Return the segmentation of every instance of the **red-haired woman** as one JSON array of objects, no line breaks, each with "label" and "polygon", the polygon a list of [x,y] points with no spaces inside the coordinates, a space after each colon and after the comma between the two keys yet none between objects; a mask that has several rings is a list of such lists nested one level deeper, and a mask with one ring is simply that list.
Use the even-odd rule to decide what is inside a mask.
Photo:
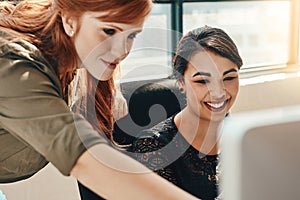
[{"label": "red-haired woman", "polygon": [[[136,34],[141,31],[145,17],[149,14],[152,2],[149,0],[25,0],[15,5],[9,1],[0,1],[0,98],[0,182],[11,182],[28,178],[37,172],[50,162],[64,175],[72,175],[80,182],[99,195],[107,199],[190,199],[194,198],[153,173],[128,173],[128,171],[148,171],[143,166],[109,146],[104,135],[110,136],[113,122],[110,103],[113,90],[113,84],[112,75],[117,64],[128,55]],[[88,70],[89,89],[100,104],[95,107],[97,119],[91,119],[87,116],[88,121],[98,120],[97,126],[92,127],[81,115],[73,114],[67,105],[68,87],[73,78],[75,71],[79,67],[84,67]]]}]

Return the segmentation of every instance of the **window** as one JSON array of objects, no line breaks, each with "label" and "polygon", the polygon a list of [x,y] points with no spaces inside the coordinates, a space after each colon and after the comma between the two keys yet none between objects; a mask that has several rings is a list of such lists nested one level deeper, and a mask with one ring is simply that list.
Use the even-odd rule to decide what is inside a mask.
[{"label": "window", "polygon": [[287,1],[266,1],[238,2],[201,3],[187,3],[183,4],[183,31],[184,33],[191,29],[205,25],[208,25],[222,28],[232,37],[239,49],[244,62],[243,68],[266,65],[281,64],[286,63],[288,59],[288,46],[290,18],[290,3]]},{"label": "window", "polygon": [[136,39],[133,47],[128,57],[121,63],[123,76],[122,79],[124,81],[129,81],[133,79],[141,79],[160,78],[165,77],[170,74],[171,66],[171,42],[170,11],[170,4],[155,4],[151,13],[144,25],[143,31],[138,35]]},{"label": "window", "polygon": [[197,27],[208,25],[222,28],[233,38],[239,49],[244,62],[243,69],[254,69],[257,67],[285,64],[288,62],[290,49],[289,48],[290,41],[291,9],[292,1],[238,1],[198,2],[194,0],[193,2],[185,2],[181,5],[182,10],[182,16],[173,16],[181,12],[172,13],[172,1],[165,1],[163,4],[155,3],[152,13],[145,23],[145,29],[137,38],[134,46],[130,55],[122,64],[122,69],[123,79],[143,79],[167,77],[171,71],[172,50],[176,44],[172,44],[172,26],[171,22],[173,18],[182,19],[182,31],[184,34],[188,31]]}]

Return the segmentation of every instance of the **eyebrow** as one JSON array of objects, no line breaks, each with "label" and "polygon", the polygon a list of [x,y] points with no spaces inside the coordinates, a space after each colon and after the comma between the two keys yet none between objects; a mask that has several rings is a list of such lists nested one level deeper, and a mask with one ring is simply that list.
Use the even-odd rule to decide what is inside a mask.
[{"label": "eyebrow", "polygon": [[103,22],[101,17],[103,16],[94,16],[93,18],[99,21],[105,25],[105,26],[109,26],[122,32],[123,30],[123,29],[117,26],[110,24],[110,22]]},{"label": "eyebrow", "polygon": [[121,28],[117,26],[111,24],[107,24],[107,25],[116,29],[120,31],[121,32],[125,31]]},{"label": "eyebrow", "polygon": [[200,76],[206,76],[211,77],[211,74],[206,72],[197,72],[191,77]]},{"label": "eyebrow", "polygon": [[237,69],[233,68],[231,69],[230,69],[224,72],[223,75],[223,76],[229,73],[233,72],[237,72]]},{"label": "eyebrow", "polygon": [[[207,72],[197,72],[191,77],[200,76],[206,76],[211,77],[211,74]],[[237,72],[238,71],[234,68],[230,69],[224,72],[223,75],[223,76],[229,73],[233,72]]]},{"label": "eyebrow", "polygon": [[[106,24],[104,25],[110,26],[115,29],[120,30],[118,31],[122,32],[125,30],[117,26],[113,25],[108,22],[103,22]],[[137,34],[142,32],[143,29],[136,28],[138,29],[132,29],[132,32]],[[100,22],[101,20],[101,19],[96,17],[95,19],[99,20]]]}]

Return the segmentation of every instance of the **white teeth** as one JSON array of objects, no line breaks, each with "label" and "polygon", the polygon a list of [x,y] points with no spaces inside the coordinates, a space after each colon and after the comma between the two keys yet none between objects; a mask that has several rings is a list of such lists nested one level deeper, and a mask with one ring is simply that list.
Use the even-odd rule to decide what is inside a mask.
[{"label": "white teeth", "polygon": [[207,102],[208,105],[216,109],[220,108],[220,107],[224,106],[225,102],[224,100],[223,102],[219,103],[211,103]]}]

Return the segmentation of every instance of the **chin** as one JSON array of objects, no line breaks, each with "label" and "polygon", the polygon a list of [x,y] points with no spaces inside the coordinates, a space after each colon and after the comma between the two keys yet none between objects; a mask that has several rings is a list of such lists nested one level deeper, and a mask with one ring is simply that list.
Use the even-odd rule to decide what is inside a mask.
[{"label": "chin", "polygon": [[96,79],[100,81],[106,81],[112,78],[113,74],[113,70],[98,71],[94,70],[88,69],[89,73]]},{"label": "chin", "polygon": [[224,119],[224,117],[214,117],[213,119],[212,117],[210,121],[213,122],[221,123]]},{"label": "chin", "polygon": [[101,75],[101,76],[97,78],[96,77],[94,77],[100,81],[107,81],[111,79],[113,75],[114,74],[105,74]]},{"label": "chin", "polygon": [[107,81],[111,79],[111,77],[102,77],[97,79],[100,81]]},{"label": "chin", "polygon": [[217,113],[219,114],[215,114],[211,116],[211,121],[218,122],[219,122],[223,121],[226,115],[226,113]]}]

